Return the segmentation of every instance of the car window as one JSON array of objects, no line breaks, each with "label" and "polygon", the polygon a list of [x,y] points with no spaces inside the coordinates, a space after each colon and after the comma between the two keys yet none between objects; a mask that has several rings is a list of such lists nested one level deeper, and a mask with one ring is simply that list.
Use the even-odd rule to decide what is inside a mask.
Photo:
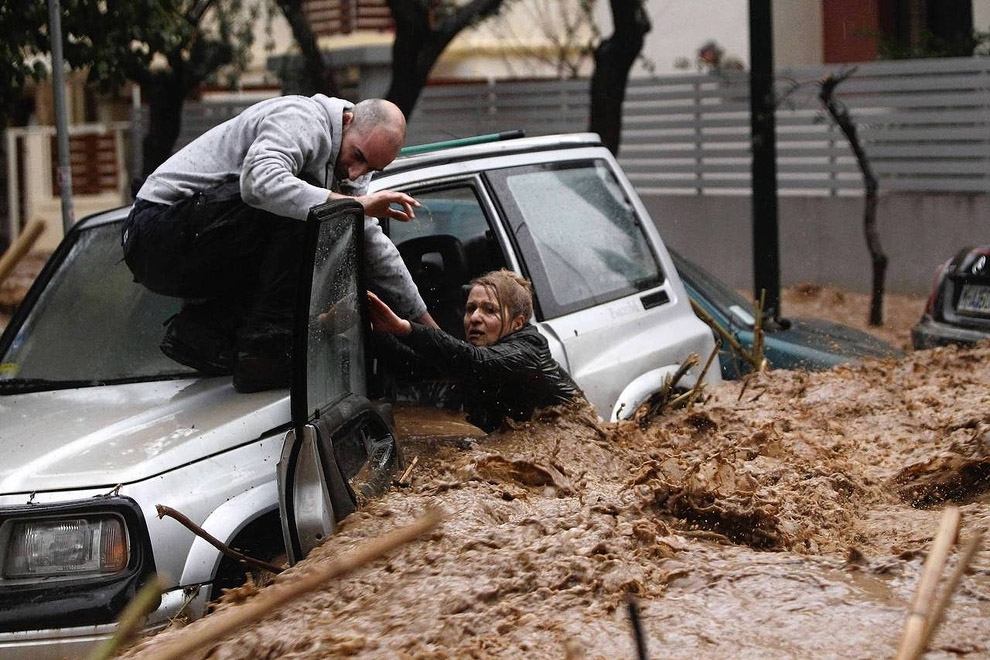
[{"label": "car window", "polygon": [[490,270],[503,267],[506,262],[475,189],[472,185],[455,185],[437,189],[409,191],[421,204],[416,220],[409,222],[389,222],[387,228],[390,238],[395,243],[422,295],[432,316],[442,328],[455,336],[463,337],[462,312],[466,295],[463,288],[470,280]]},{"label": "car window", "polygon": [[544,316],[550,318],[612,300],[660,285],[663,280],[662,270],[639,223],[636,212],[607,163],[598,160],[575,163],[553,164],[495,170],[488,173],[506,213],[508,222],[539,295],[540,307]]},{"label": "car window", "polygon": [[389,226],[390,236],[397,245],[421,235],[448,234],[453,235],[463,242],[468,242],[483,236],[488,228],[487,220],[472,186],[465,185],[444,188],[437,190],[417,190],[411,192],[422,205],[417,211],[417,219],[411,222],[391,222]]},{"label": "car window", "polygon": [[716,313],[725,317],[734,327],[739,325],[750,328],[756,323],[753,314],[753,304],[740,294],[700,266],[684,257],[668,246],[668,251],[677,270],[686,287],[695,292],[699,303],[710,308],[708,313]]},{"label": "car window", "polygon": [[361,270],[359,258],[361,234],[358,228],[363,220],[360,215],[352,214],[343,218],[334,218],[320,223],[311,277],[312,281],[308,306],[306,341],[306,385],[305,410],[298,413],[307,416],[317,409],[326,407],[352,393],[366,394],[366,378],[362,316],[363,310],[363,284],[359,279]]},{"label": "car window", "polygon": [[178,311],[180,300],[155,294],[133,281],[132,275],[122,258],[119,222],[85,228],[78,233],[70,249],[12,340],[1,361],[0,382],[27,379],[43,379],[53,386],[82,385],[136,379],[151,379],[193,372],[166,357],[159,349],[165,321]]}]

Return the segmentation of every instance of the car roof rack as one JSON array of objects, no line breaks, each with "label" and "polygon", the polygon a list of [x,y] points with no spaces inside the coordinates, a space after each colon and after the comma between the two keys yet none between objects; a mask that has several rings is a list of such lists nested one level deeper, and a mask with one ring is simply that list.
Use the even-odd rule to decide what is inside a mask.
[{"label": "car roof rack", "polygon": [[498,134],[434,143],[426,150],[427,145],[414,145],[414,148],[424,150],[415,154],[406,154],[395,159],[380,172],[373,173],[375,178],[392,175],[411,170],[474,159],[474,158],[549,150],[555,150],[601,146],[601,139],[598,134],[588,132],[580,133],[555,134],[526,137],[519,132],[509,132],[508,135],[520,139],[510,139],[501,142]]},{"label": "car roof rack", "polygon": [[515,139],[525,137],[525,131],[518,129],[508,131],[486,134],[470,137],[413,145],[405,147],[400,150],[400,156],[410,156],[454,147]]}]

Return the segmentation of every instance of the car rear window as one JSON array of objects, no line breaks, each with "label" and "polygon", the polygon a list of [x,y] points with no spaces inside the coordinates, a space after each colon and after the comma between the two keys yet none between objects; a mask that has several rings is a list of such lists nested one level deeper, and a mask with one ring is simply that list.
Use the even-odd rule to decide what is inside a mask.
[{"label": "car rear window", "polygon": [[643,230],[635,210],[606,161],[594,160],[503,169],[490,172],[489,177],[504,208],[509,227],[519,247],[537,291],[543,317],[551,318],[659,286],[663,281],[662,271]]}]

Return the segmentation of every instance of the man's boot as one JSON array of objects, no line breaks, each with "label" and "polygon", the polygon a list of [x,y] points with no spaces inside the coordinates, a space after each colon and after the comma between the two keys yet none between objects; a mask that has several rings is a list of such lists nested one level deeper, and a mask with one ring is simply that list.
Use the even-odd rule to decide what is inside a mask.
[{"label": "man's boot", "polygon": [[233,337],[233,326],[236,321],[223,312],[212,309],[209,304],[197,304],[185,303],[180,312],[167,321],[167,329],[159,347],[166,356],[207,376],[231,375],[235,353]]},{"label": "man's boot", "polygon": [[238,333],[238,348],[233,370],[233,385],[238,392],[247,393],[290,387],[292,372],[292,333],[289,328],[276,325],[253,325],[242,329]]}]

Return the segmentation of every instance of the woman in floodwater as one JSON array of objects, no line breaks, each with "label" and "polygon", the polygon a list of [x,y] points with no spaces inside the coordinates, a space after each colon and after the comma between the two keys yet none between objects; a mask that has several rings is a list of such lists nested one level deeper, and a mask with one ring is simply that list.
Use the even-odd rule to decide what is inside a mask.
[{"label": "woman in floodwater", "polygon": [[546,340],[529,321],[533,311],[531,283],[512,271],[503,269],[487,273],[471,281],[463,319],[466,341],[462,341],[438,329],[417,324],[400,318],[374,294],[369,293],[369,313],[374,331],[394,336],[404,348],[392,349],[393,356],[405,363],[404,368],[422,372],[426,369],[455,378],[463,390],[463,406],[469,422],[488,432],[497,428],[505,417],[521,422],[530,419],[536,408],[569,403],[584,396],[569,375],[552,357]]}]

